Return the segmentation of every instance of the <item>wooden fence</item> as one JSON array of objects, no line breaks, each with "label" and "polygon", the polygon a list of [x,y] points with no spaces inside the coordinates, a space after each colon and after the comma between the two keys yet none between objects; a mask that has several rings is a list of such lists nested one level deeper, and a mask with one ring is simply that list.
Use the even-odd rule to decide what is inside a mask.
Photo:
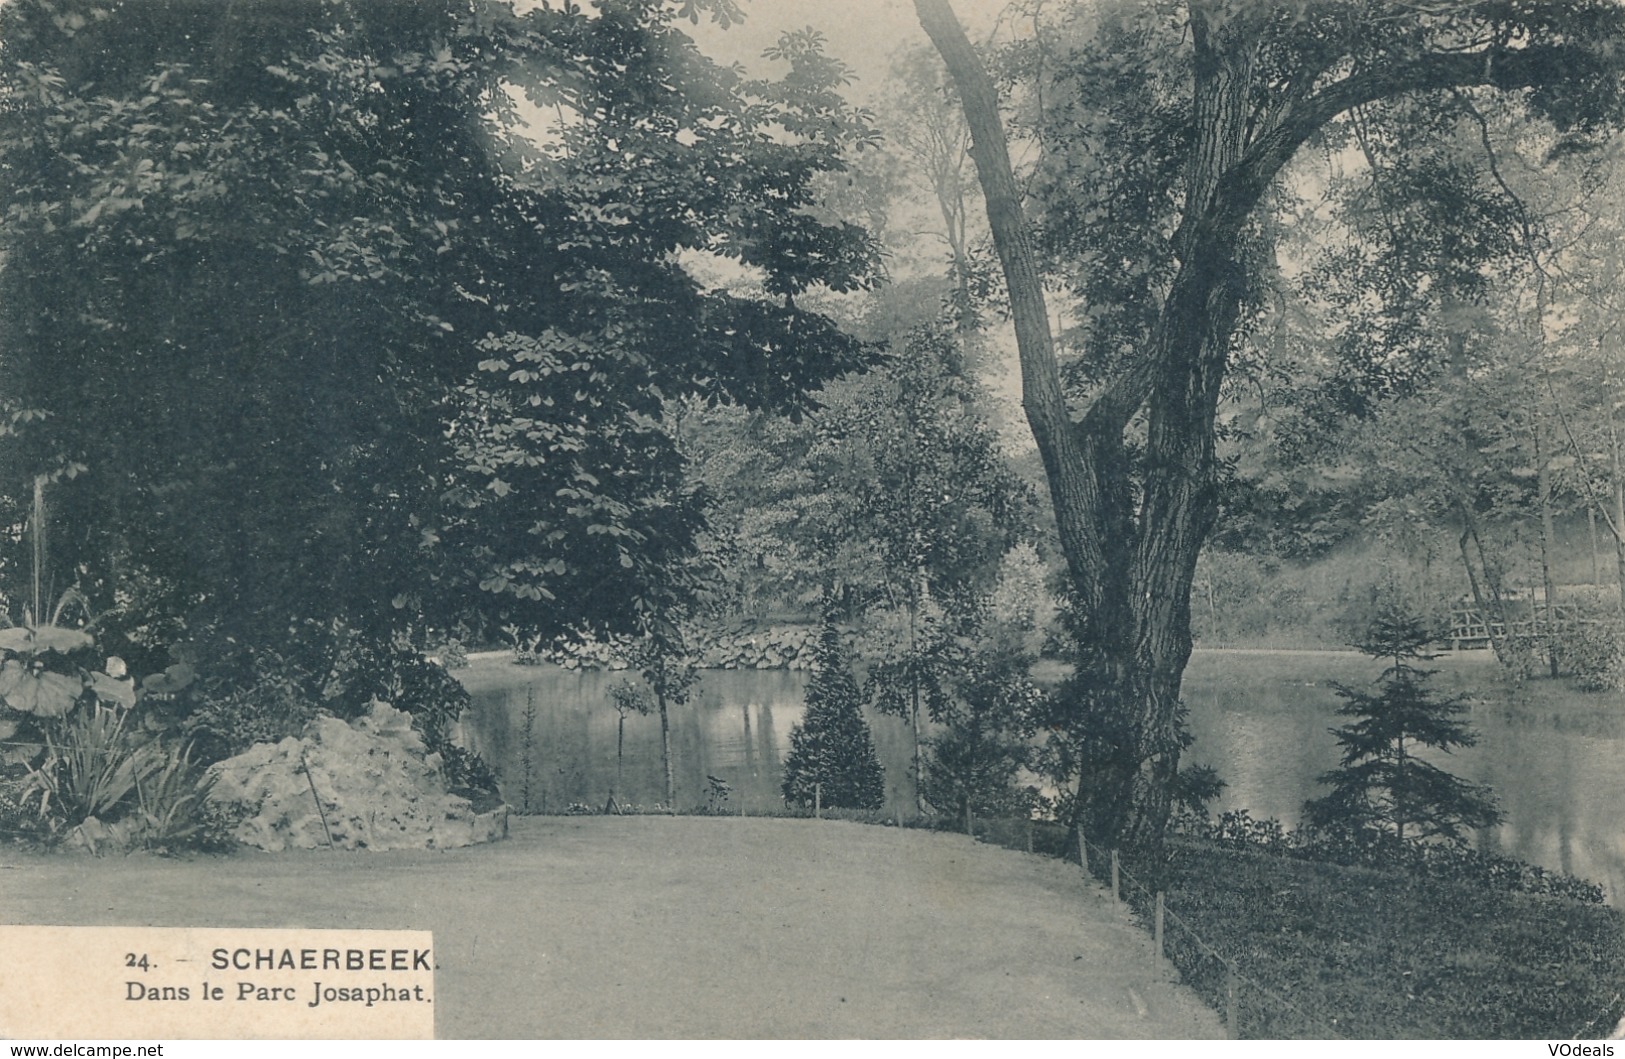
[{"label": "wooden fence", "polygon": [[1601,624],[1599,619],[1586,617],[1578,605],[1558,603],[1550,606],[1543,601],[1507,600],[1504,605],[1507,621],[1491,621],[1474,607],[1457,607],[1452,610],[1448,638],[1451,649],[1457,651],[1490,648],[1492,637],[1534,640],[1564,636],[1577,627]]}]

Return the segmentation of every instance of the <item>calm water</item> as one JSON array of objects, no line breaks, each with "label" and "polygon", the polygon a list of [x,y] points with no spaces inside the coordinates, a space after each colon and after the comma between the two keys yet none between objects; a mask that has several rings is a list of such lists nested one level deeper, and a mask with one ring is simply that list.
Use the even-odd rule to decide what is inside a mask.
[{"label": "calm water", "polygon": [[[1493,787],[1508,821],[1478,837],[1478,845],[1604,883],[1616,905],[1625,893],[1625,695],[1576,693],[1539,680],[1521,689],[1501,685],[1487,656],[1478,653],[1438,660],[1440,690],[1470,694],[1475,703],[1468,720],[1480,732],[1480,744],[1439,762],[1452,771]],[[1316,777],[1336,764],[1338,749],[1328,729],[1339,722],[1328,679],[1355,685],[1373,679],[1379,667],[1358,655],[1324,652],[1199,652],[1186,675],[1185,694],[1196,742],[1186,760],[1214,765],[1228,785],[1216,809],[1247,808],[1255,815],[1296,823],[1303,800],[1321,793]],[[508,802],[522,807],[525,791],[524,715],[528,701],[535,704],[529,759],[530,810],[556,812],[575,802],[601,808],[614,787],[621,802],[652,807],[665,797],[657,715],[628,717],[620,786],[616,788],[616,718],[606,690],[625,675],[485,663],[463,672],[477,704],[466,725],[469,740],[497,769]],[[732,786],[727,810],[777,807],[790,728],[802,718],[804,673],[744,670],[706,672],[690,705],[672,710],[672,740],[678,805],[685,808],[706,805],[709,775]],[[911,805],[909,733],[901,719],[869,716],[887,778],[889,812]]]},{"label": "calm water", "polygon": [[[626,721],[620,783],[617,787],[617,713],[610,703],[608,688],[626,678],[625,673],[567,671],[550,666],[477,666],[463,677],[475,698],[475,708],[464,723],[468,740],[497,770],[505,799],[515,807],[525,807],[524,718],[528,702],[535,705],[529,758],[530,810],[556,813],[575,803],[602,808],[613,788],[621,803],[651,807],[665,801],[659,715],[630,715]],[[706,671],[687,705],[669,710],[677,805],[685,809],[708,805],[708,777],[715,776],[733,788],[725,807],[730,811],[781,808],[782,759],[789,749],[789,732],[803,716],[806,673],[770,670]],[[888,812],[912,805],[912,789],[907,782],[913,746],[906,724],[894,717],[867,715],[887,778]]]},{"label": "calm water", "polygon": [[[1487,652],[1469,652],[1431,662],[1440,691],[1466,695],[1474,705],[1465,718],[1479,734],[1479,745],[1432,757],[1436,764],[1466,778],[1492,786],[1506,822],[1477,836],[1477,846],[1603,883],[1615,905],[1625,896],[1625,697],[1617,693],[1582,693],[1543,680],[1516,687],[1502,683]],[[1381,666],[1357,655],[1313,652],[1294,653],[1203,652],[1194,657],[1183,688],[1196,741],[1186,759],[1214,765],[1229,785],[1215,808],[1247,808],[1255,815],[1297,823],[1303,801],[1324,792],[1316,777],[1337,764],[1338,748],[1328,729],[1344,721],[1333,713],[1339,701],[1323,683],[1332,679],[1354,686],[1374,680]]]}]

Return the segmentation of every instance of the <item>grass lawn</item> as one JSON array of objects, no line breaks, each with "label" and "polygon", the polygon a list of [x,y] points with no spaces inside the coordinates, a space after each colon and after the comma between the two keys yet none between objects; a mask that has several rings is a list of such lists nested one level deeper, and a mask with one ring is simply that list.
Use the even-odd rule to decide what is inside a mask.
[{"label": "grass lawn", "polygon": [[[1175,840],[1165,900],[1168,911],[1167,952],[1186,982],[1218,1010],[1225,1011],[1234,988],[1239,1035],[1250,1038],[1453,1039],[1599,1039],[1610,1035],[1625,1012],[1625,918],[1617,909],[1563,898],[1517,893],[1391,871],[1296,860],[1191,840]],[[1151,916],[1151,902],[1141,893],[1125,892],[1145,920]]]},{"label": "grass lawn", "polygon": [[517,817],[510,841],[448,852],[248,854],[185,861],[141,856],[106,859],[0,851],[0,920],[23,924],[433,929],[438,963],[436,1029],[442,1038],[744,1037],[749,1038],[1171,1038],[1221,1036],[1219,1018],[1152,959],[1150,939],[1076,865],[972,842],[964,837],[835,821],[685,817]]},{"label": "grass lawn", "polygon": [[[1231,984],[1235,989],[1238,1035],[1254,1039],[1602,1039],[1625,1031],[1625,916],[1616,908],[1562,898],[1510,892],[1399,872],[1292,859],[1181,837],[1170,839],[1171,863],[1165,894],[1165,950],[1184,981],[1221,1014],[1227,1011]],[[1058,825],[1043,825],[1030,833],[1035,849],[1077,865],[1075,839]],[[985,819],[977,830],[987,841],[1021,849],[1030,834],[1023,825]],[[1154,903],[1131,882],[1132,865],[1124,862],[1123,893],[1148,931]],[[1091,867],[1104,879],[1110,876],[1106,858],[1095,856]],[[1238,975],[1227,981],[1226,962]]]},{"label": "grass lawn", "polygon": [[[1293,1011],[1245,984],[1237,991],[1244,1037],[1324,1037],[1330,1029],[1350,1038],[1606,1038],[1625,1011],[1625,923],[1617,909],[1559,898],[1519,894],[1393,872],[1300,861],[1194,843],[1178,847],[1167,903],[1212,945],[1240,966],[1244,975],[1297,1007]],[[1216,1004],[1223,1002],[1225,983],[1221,965],[1174,930],[1169,940],[1185,949],[1173,955],[1194,987]]]}]

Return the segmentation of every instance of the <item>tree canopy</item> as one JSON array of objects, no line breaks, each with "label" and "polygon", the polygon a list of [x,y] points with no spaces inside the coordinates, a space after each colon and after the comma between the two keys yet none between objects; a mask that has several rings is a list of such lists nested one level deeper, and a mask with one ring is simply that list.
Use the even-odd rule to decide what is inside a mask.
[{"label": "tree canopy", "polygon": [[[795,302],[808,288],[860,289],[879,275],[874,243],[859,226],[812,215],[816,181],[869,139],[865,116],[840,102],[843,68],[821,55],[816,34],[790,35],[777,48],[785,80],[755,80],[706,59],[680,30],[683,17],[737,18],[729,2],[611,0],[593,9],[440,1],[224,5],[193,0],[75,5],[29,0],[1,10],[0,161],[5,207],[0,264],[0,370],[7,378],[6,494],[24,496],[36,475],[51,475],[51,571],[58,588],[78,581],[134,640],[156,645],[190,637],[276,647],[342,624],[381,635],[505,608],[536,624],[635,624],[670,585],[665,569],[692,548],[703,499],[681,481],[681,459],[658,425],[662,397],[687,393],[783,408],[809,386],[862,362],[862,346]],[[704,287],[684,262],[695,255],[729,258],[763,277],[755,298]]]},{"label": "tree canopy", "polygon": [[[1044,462],[1070,576],[1081,654],[1068,727],[1080,747],[1079,821],[1101,842],[1159,850],[1181,747],[1179,680],[1190,651],[1190,593],[1197,558],[1219,511],[1218,411],[1241,337],[1256,320],[1262,267],[1270,261],[1288,165],[1307,147],[1336,151],[1365,125],[1406,155],[1427,159],[1456,98],[1520,108],[1577,149],[1617,127],[1622,117],[1621,40],[1625,38],[1625,9],[1595,0],[1533,6],[1501,3],[1259,3],[1234,0],[1063,6],[1036,36],[1017,75],[1040,156],[1030,210],[1016,183],[996,84],[944,0],[916,0],[916,11],[953,77],[967,119],[994,240],[1002,262],[1022,363],[1024,405]],[[1068,402],[1046,302],[1045,274],[1059,274],[1076,295],[1083,363],[1071,374],[1083,391]],[[1449,187],[1452,168],[1428,163],[1417,175],[1433,195]],[[1466,284],[1472,258],[1444,239],[1444,254]],[[1448,288],[1452,271],[1430,262]]]}]

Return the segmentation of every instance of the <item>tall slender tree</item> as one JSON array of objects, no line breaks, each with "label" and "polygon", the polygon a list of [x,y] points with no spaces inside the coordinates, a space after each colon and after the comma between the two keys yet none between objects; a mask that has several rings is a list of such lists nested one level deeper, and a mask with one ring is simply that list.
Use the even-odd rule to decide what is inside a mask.
[{"label": "tall slender tree", "polygon": [[[1080,760],[1078,822],[1096,841],[1160,853],[1181,746],[1179,689],[1191,648],[1190,593],[1197,557],[1218,513],[1215,415],[1265,232],[1260,209],[1295,154],[1358,109],[1383,112],[1386,135],[1401,143],[1427,142],[1430,110],[1447,93],[1504,94],[1566,133],[1583,134],[1619,124],[1625,10],[1605,0],[1582,0],[1527,7],[1488,1],[1438,5],[1399,0],[1364,3],[1195,0],[1181,4],[1108,4],[1093,18],[1065,9],[1080,45],[1059,58],[1047,50],[1045,100],[1086,133],[1081,142],[1100,155],[1137,142],[1140,154],[1094,174],[1055,155],[1054,184],[1084,211],[1150,221],[1136,255],[1098,255],[1094,272],[1133,278],[1140,296],[1120,319],[1125,343],[1091,351],[1086,364],[1093,394],[1074,412],[1063,388],[1045,295],[1044,267],[1012,166],[996,86],[946,0],[915,0],[916,11],[957,86],[1004,276],[1021,359],[1024,409],[1042,455],[1070,577],[1080,650],[1071,708],[1062,719],[1093,752]],[[1106,202],[1082,194],[1093,185],[1111,190]]]}]

